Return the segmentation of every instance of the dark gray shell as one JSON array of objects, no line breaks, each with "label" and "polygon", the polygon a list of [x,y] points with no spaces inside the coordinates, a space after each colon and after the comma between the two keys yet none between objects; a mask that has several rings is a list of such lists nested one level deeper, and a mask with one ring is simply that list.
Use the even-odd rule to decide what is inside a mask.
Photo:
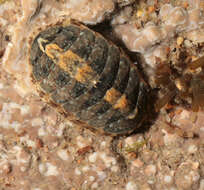
[{"label": "dark gray shell", "polygon": [[[143,81],[139,75],[136,67],[132,64],[124,53],[116,46],[102,37],[101,35],[89,29],[82,24],[78,24],[73,22],[66,26],[55,25],[39,33],[32,43],[30,55],[30,63],[32,70],[32,75],[33,81],[36,85],[44,99],[54,107],[64,114],[70,119],[78,121],[85,126],[90,126],[97,129],[102,130],[107,133],[116,134],[122,134],[130,132],[139,127],[146,116],[147,106],[147,85]],[[60,50],[55,54],[52,53],[53,49],[49,50],[44,50],[54,44]],[[53,60],[49,53],[58,57]],[[66,60],[69,60],[69,55],[73,55],[70,63]],[[89,70],[83,73],[85,67]],[[66,58],[65,62],[61,61]],[[39,42],[41,38],[42,43]],[[62,56],[58,54],[61,52]]]}]

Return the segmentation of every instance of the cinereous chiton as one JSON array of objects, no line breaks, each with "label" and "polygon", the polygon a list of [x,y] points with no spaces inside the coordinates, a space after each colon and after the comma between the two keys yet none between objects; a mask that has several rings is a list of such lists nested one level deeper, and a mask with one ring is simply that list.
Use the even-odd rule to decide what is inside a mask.
[{"label": "cinereous chiton", "polygon": [[141,77],[135,65],[129,59],[122,50],[111,42],[107,40],[100,34],[95,32],[84,25],[72,20],[66,25],[57,24],[49,27],[37,35],[34,39],[31,46],[30,55],[31,77],[37,88],[41,97],[53,107],[55,107],[59,112],[64,114],[68,119],[83,126],[91,127],[110,134],[123,134],[128,133],[139,127],[146,116],[148,100],[148,86]]}]

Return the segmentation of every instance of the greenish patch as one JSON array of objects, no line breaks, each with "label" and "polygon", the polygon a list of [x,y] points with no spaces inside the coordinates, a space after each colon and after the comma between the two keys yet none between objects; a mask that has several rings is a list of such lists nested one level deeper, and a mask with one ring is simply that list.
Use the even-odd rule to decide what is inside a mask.
[{"label": "greenish patch", "polygon": [[11,1],[9,0],[0,0],[0,5],[8,1]]},{"label": "greenish patch", "polygon": [[139,150],[140,149],[145,145],[147,144],[147,140],[143,140],[143,141],[136,142],[132,144],[131,145],[124,148],[124,151],[127,153],[134,152],[138,152]]}]

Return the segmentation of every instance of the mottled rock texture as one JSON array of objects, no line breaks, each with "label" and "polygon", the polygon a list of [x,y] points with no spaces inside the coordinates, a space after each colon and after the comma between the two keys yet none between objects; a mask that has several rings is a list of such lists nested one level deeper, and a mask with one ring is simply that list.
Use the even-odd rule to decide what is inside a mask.
[{"label": "mottled rock texture", "polygon": [[[116,1],[106,0],[101,1],[97,0],[77,0],[23,0],[17,1],[9,0],[0,2],[0,148],[0,189],[9,190],[66,190],[92,189],[143,190],[159,190],[163,189],[176,190],[204,190],[204,184],[204,115],[203,111],[194,112],[189,108],[184,108],[182,104],[169,104],[163,108],[148,129],[119,139],[117,148],[124,159],[115,155],[111,148],[113,144],[112,137],[99,134],[72,124],[54,110],[40,100],[31,82],[28,64],[28,53],[31,39],[42,29],[63,19],[72,17],[86,23],[96,24],[103,21],[106,16],[110,19],[113,29],[130,50],[140,52],[145,62],[138,63],[149,77],[150,84],[155,87],[155,70],[157,63],[173,61],[176,65],[182,57],[177,56],[184,50],[191,59],[197,59],[203,56],[203,16],[204,0],[163,0],[159,1],[151,0],[120,0]],[[176,48],[175,52],[171,50]],[[146,123],[144,127],[148,128]]]}]

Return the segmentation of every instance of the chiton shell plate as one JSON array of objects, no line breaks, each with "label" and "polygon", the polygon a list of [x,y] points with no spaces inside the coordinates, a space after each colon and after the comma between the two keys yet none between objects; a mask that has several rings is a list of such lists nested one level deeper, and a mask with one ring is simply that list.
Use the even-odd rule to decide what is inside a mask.
[{"label": "chiton shell plate", "polygon": [[82,24],[72,20],[67,24],[58,24],[49,27],[37,35],[32,42],[30,50],[30,58],[29,63],[31,67],[31,74],[32,80],[35,84],[39,93],[43,100],[62,113],[70,120],[84,126],[91,127],[110,134],[121,134],[128,133],[139,127],[146,116],[147,106],[147,95],[148,89],[147,85],[140,76],[136,67],[131,62],[122,50],[99,34],[90,29]]}]

